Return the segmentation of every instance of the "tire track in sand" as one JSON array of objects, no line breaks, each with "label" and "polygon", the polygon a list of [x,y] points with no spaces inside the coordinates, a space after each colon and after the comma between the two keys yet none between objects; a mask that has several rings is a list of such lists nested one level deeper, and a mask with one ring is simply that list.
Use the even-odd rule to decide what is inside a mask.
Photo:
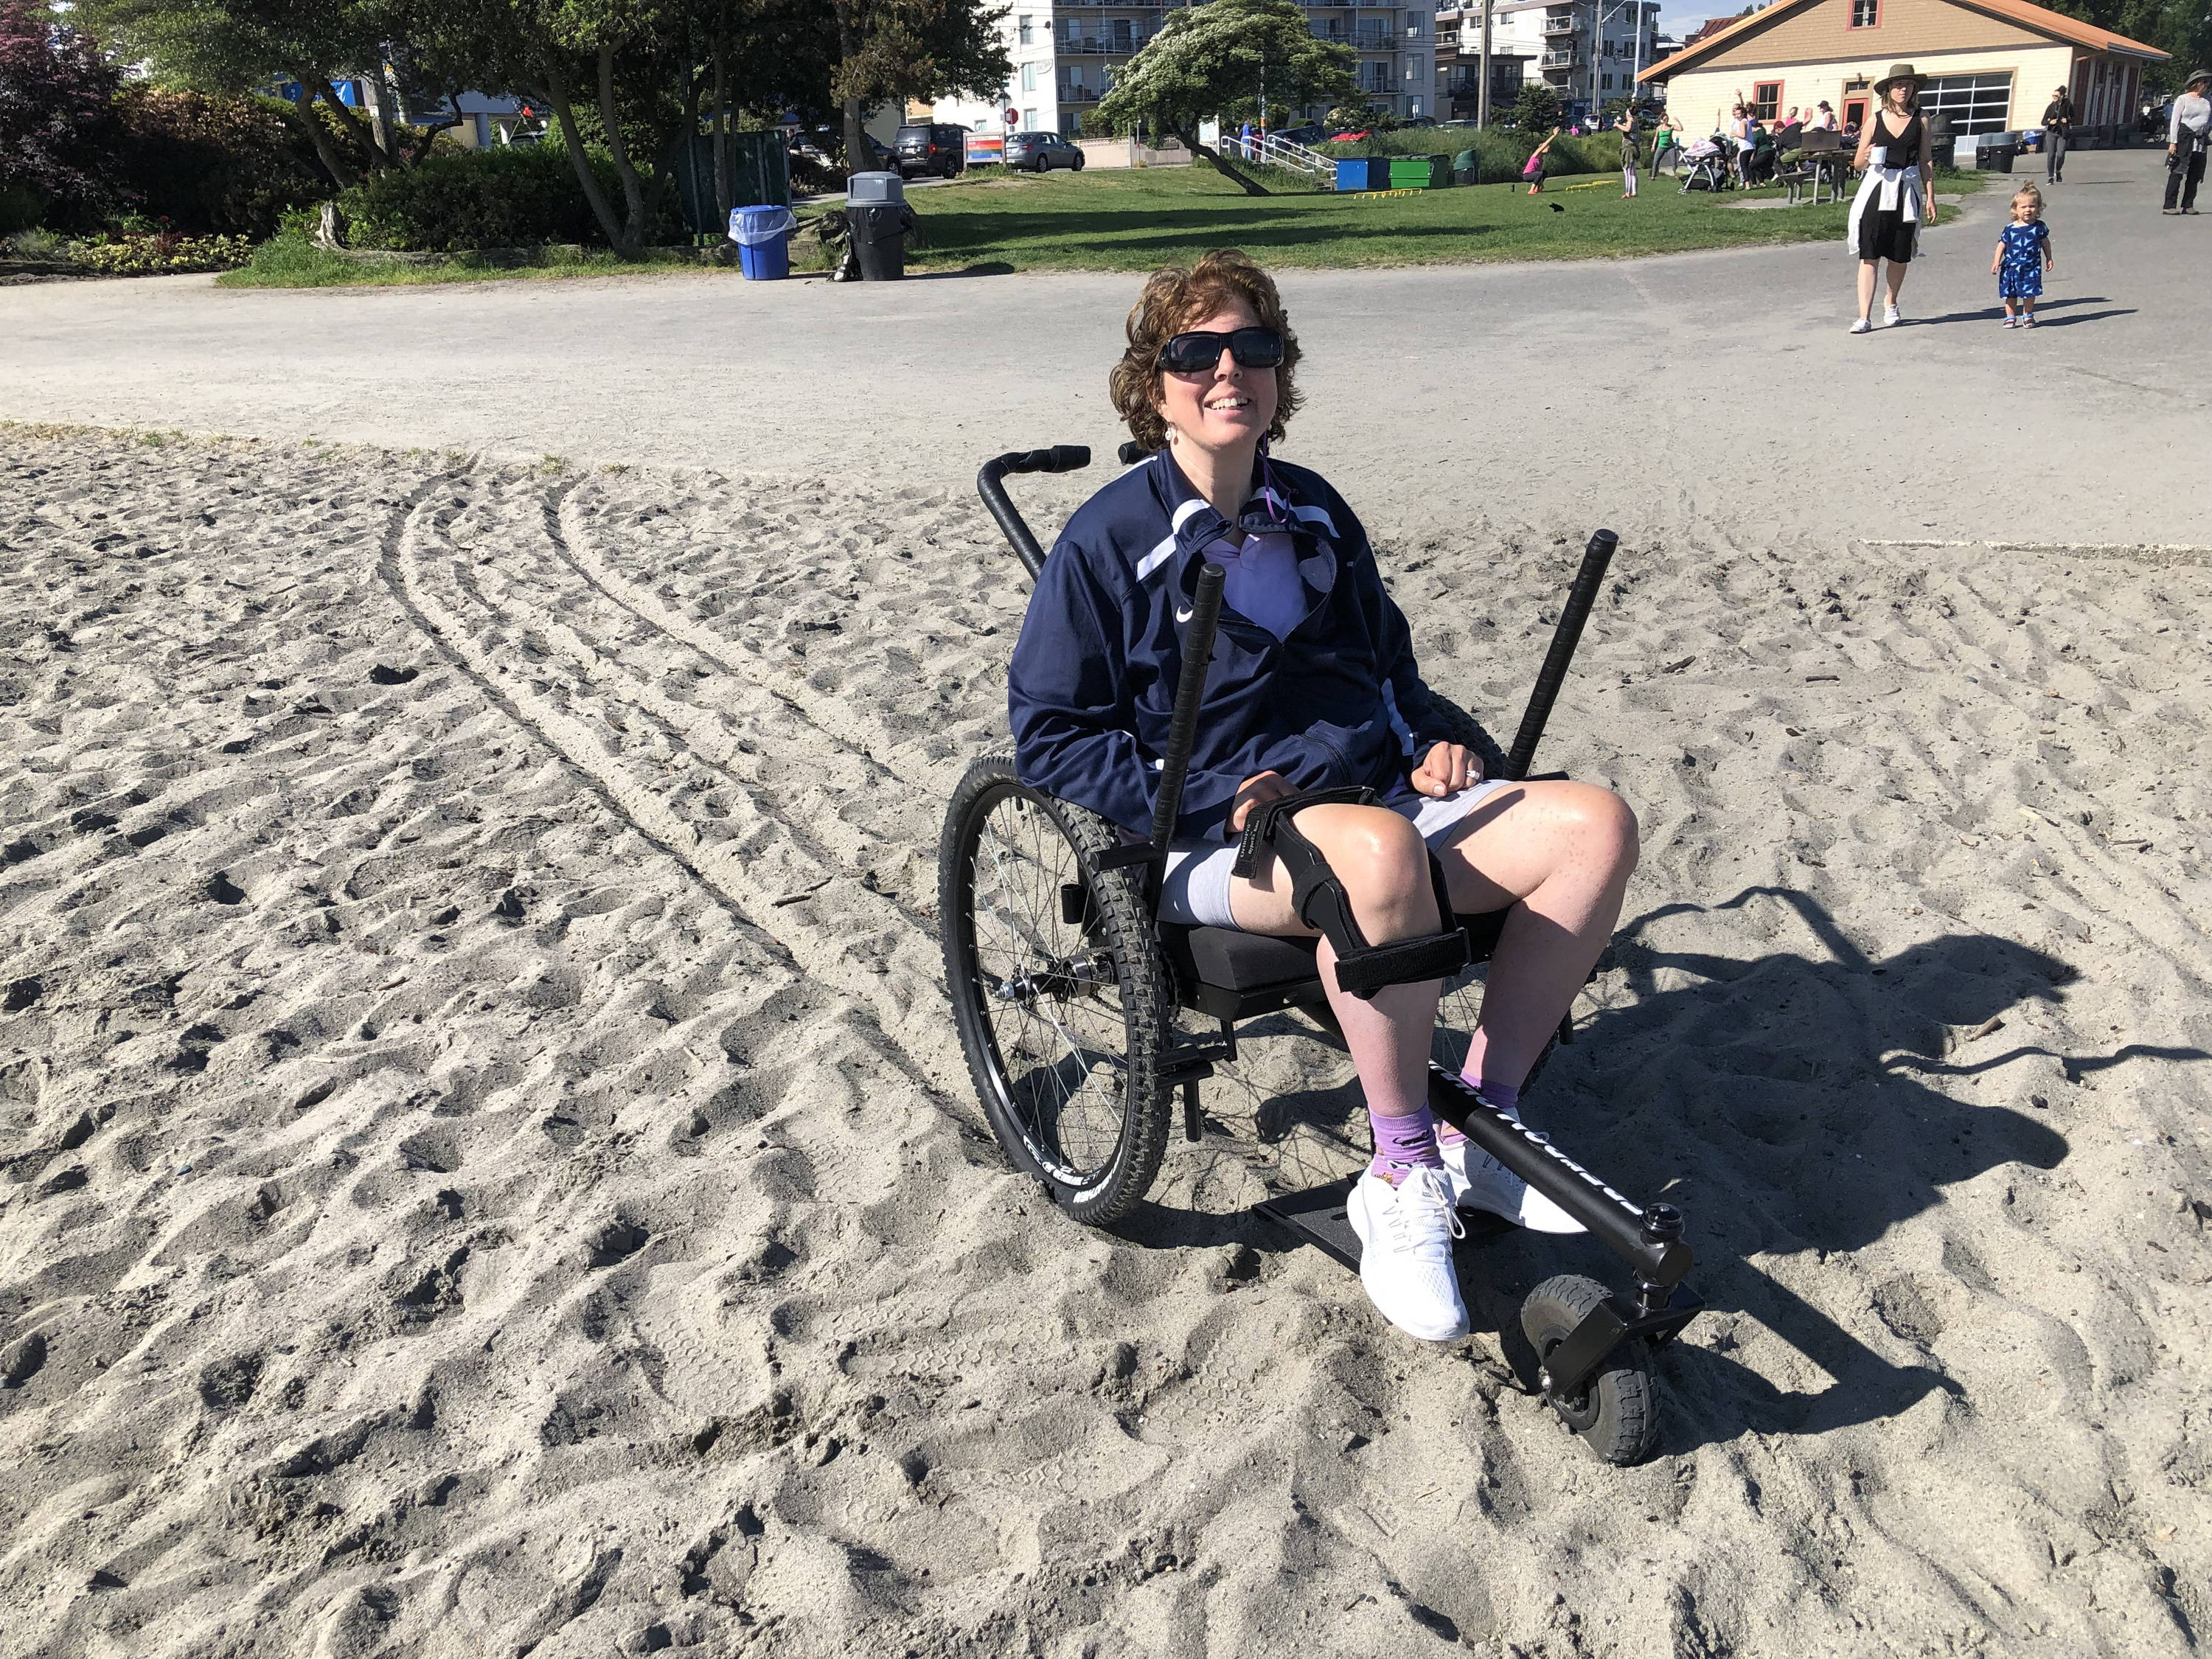
[{"label": "tire track in sand", "polygon": [[648,625],[781,701],[826,736],[939,801],[951,798],[965,763],[915,761],[896,752],[896,739],[887,732],[854,717],[848,704],[815,692],[803,683],[773,680],[767,662],[672,606],[651,590],[621,574],[597,549],[576,500],[581,486],[562,492],[556,506],[549,503],[549,518],[557,555],[614,603]]},{"label": "tire track in sand", "polygon": [[[860,957],[850,939],[792,917],[776,901],[792,892],[787,876],[811,872],[801,885],[825,886],[845,872],[823,866],[779,817],[754,805],[749,788],[736,793],[747,809],[740,838],[714,842],[632,773],[620,751],[610,754],[609,737],[530,683],[530,672],[497,660],[462,611],[439,592],[426,568],[425,532],[437,519],[428,497],[457,481],[443,477],[396,507],[381,562],[385,579],[410,615],[496,706],[587,780],[616,811],[737,911],[747,926],[794,968],[866,1007],[928,1082],[942,1088],[956,1068],[945,1059],[947,1024],[939,1006],[935,941],[877,894],[866,897],[898,920],[898,938],[889,957],[878,963]],[[771,884],[762,879],[749,847],[777,854],[784,877]]]}]

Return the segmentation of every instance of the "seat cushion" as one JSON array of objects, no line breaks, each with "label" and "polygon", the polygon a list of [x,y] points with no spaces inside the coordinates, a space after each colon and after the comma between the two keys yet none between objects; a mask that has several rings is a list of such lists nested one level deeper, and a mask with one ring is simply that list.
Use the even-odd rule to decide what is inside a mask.
[{"label": "seat cushion", "polygon": [[[1280,938],[1212,927],[1164,924],[1159,930],[1175,968],[1187,979],[1233,991],[1245,992],[1316,977],[1316,939]],[[1506,914],[1502,911],[1480,915],[1459,915],[1455,920],[1469,933],[1472,960],[1486,961],[1493,951]]]}]

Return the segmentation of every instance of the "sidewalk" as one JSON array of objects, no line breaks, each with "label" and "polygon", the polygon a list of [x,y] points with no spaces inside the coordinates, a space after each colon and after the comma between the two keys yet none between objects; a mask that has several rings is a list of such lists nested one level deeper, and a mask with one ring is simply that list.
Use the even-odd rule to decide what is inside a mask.
[{"label": "sidewalk", "polygon": [[[1850,338],[1854,263],[1841,243],[1606,263],[1294,273],[1282,284],[1305,348],[1308,405],[1284,452],[1331,475],[1378,528],[1477,514],[1569,532],[1607,521],[1626,532],[1708,524],[1745,534],[1763,525],[1869,537],[2164,543],[2210,540],[2190,479],[2167,477],[2172,459],[2212,454],[2212,325],[2202,277],[2212,260],[2212,219],[2162,219],[2156,152],[2082,151],[2049,204],[2059,264],[2034,333],[2002,331],[1988,264],[2006,192],[1989,190],[1928,237],[1904,295],[1910,328]],[[1138,282],[1133,276],[926,276],[896,285],[744,283],[720,273],[412,289],[229,292],[198,276],[42,286],[1,293],[0,418],[145,426],[787,474],[879,469],[961,490],[989,453],[1047,442],[1089,442],[1106,464],[1121,434],[1104,393]]]}]

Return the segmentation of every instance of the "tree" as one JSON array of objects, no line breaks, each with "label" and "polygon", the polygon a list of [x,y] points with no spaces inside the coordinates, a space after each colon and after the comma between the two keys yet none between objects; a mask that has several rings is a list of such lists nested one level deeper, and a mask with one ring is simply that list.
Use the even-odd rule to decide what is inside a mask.
[{"label": "tree", "polygon": [[86,36],[60,25],[46,6],[26,0],[0,0],[0,193],[27,192],[43,211],[50,204],[78,214],[104,204],[106,193],[98,161],[112,128],[110,103],[121,78]]},{"label": "tree", "polygon": [[1542,137],[1560,124],[1561,110],[1559,97],[1550,87],[1540,82],[1523,82],[1510,118],[1511,125],[1521,132]]},{"label": "tree", "polygon": [[[72,16],[81,16],[126,60],[147,64],[164,85],[213,94],[246,95],[281,82],[292,86],[290,121],[337,185],[348,186],[364,173],[410,164],[426,152],[437,132],[457,123],[459,117],[411,135],[384,123],[368,123],[337,92],[338,82],[368,75],[391,94],[383,70],[388,59],[412,62],[404,46],[410,20],[407,0],[79,0]],[[449,99],[459,89],[452,79],[432,82],[418,74],[401,73],[401,90],[421,94],[434,91]]]},{"label": "tree", "polygon": [[1269,104],[1289,108],[1345,100],[1355,91],[1352,49],[1314,37],[1301,9],[1288,0],[1212,0],[1208,3],[1169,13],[1160,31],[1133,57],[1097,107],[1099,123],[1110,131],[1127,132],[1140,125],[1173,136],[1253,196],[1270,193],[1198,139],[1199,126],[1206,119],[1235,120],[1257,113],[1263,74]]},{"label": "tree", "polygon": [[1002,13],[987,9],[978,0],[832,0],[838,60],[832,79],[831,94],[841,109],[844,151],[848,168],[859,171],[868,149],[862,134],[866,107],[890,100],[933,99],[955,94],[995,97],[1011,74],[1012,60],[997,26]]}]

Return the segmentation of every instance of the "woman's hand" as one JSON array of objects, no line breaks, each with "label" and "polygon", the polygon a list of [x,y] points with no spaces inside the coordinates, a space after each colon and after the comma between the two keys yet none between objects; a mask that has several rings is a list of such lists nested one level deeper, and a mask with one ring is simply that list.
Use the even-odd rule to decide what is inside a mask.
[{"label": "woman's hand", "polygon": [[1269,770],[1249,778],[1240,784],[1233,801],[1228,825],[1233,832],[1242,832],[1254,807],[1270,801],[1287,797],[1296,793],[1278,772]]},{"label": "woman's hand", "polygon": [[1411,782],[1419,793],[1435,798],[1442,799],[1483,779],[1483,766],[1480,756],[1466,746],[1444,741],[1433,744],[1419,768],[1411,774]]}]

